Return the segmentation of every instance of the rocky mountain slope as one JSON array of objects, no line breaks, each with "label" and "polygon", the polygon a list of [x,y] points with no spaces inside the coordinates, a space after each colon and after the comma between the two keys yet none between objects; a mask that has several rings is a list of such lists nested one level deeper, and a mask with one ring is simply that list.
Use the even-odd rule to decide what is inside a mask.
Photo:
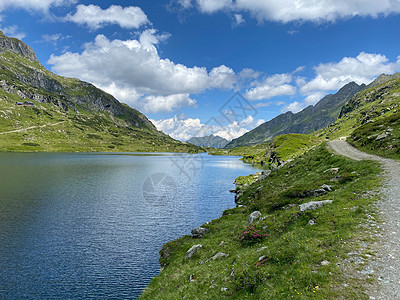
[{"label": "rocky mountain slope", "polygon": [[211,136],[199,137],[193,137],[186,142],[202,147],[211,147],[219,149],[224,148],[229,142],[229,141],[223,138],[218,136],[210,135]]},{"label": "rocky mountain slope", "polygon": [[[59,76],[45,69],[37,59],[33,50],[20,40],[7,37],[0,31],[0,132],[1,136],[0,150],[7,151],[167,151],[196,152],[202,149],[198,147],[177,141],[158,131],[148,118],[138,111],[120,102],[111,95],[104,92],[91,84],[78,79]],[[32,106],[15,105],[26,101],[31,102]]]},{"label": "rocky mountain slope", "polygon": [[314,106],[310,106],[295,114],[289,112],[280,115],[269,121],[264,123],[240,137],[230,142],[225,148],[231,148],[258,144],[272,140],[276,136],[291,133],[297,133],[308,134],[325,127],[335,121],[338,117],[341,109],[345,103],[349,100],[357,93],[365,88],[365,85],[359,85],[353,82],[352,82],[342,87],[335,95],[327,95]]},{"label": "rocky mountain slope", "polygon": [[400,73],[381,76],[369,86],[371,87],[359,93],[354,97],[342,108],[339,119],[328,127],[320,132],[319,135],[328,139],[335,139],[340,137],[349,136],[348,141],[357,147],[367,152],[393,158],[400,158],[400,111],[399,107],[400,103]]}]

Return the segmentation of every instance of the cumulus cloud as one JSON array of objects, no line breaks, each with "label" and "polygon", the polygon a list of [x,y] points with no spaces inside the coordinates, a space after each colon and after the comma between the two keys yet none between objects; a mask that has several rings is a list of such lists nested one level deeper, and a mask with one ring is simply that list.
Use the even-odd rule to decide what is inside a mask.
[{"label": "cumulus cloud", "polygon": [[340,62],[334,63],[336,62],[321,64],[314,68],[316,75],[313,79],[302,87],[301,90],[304,93],[317,90],[335,90],[352,81],[354,81],[359,84],[363,83],[367,83],[371,81],[380,74],[385,73],[390,74],[400,70],[400,66],[398,62],[393,63],[392,64],[386,56],[379,54],[375,54],[362,52],[356,57],[345,57]]},{"label": "cumulus cloud", "polygon": [[290,95],[294,95],[297,91],[296,87],[290,84],[293,80],[293,74],[276,74],[266,78],[263,82],[254,82],[255,87],[246,91],[245,96],[250,100],[258,100],[267,99],[278,96]]},{"label": "cumulus cloud", "polygon": [[70,21],[81,25],[85,25],[94,30],[101,28],[108,25],[118,24],[122,28],[128,29],[137,28],[150,22],[141,8],[134,6],[124,7],[117,5],[112,5],[108,8],[103,10],[100,6],[94,5],[81,5],[83,4],[77,6],[76,14],[69,14],[63,19],[66,21]]},{"label": "cumulus cloud", "polygon": [[0,1],[0,11],[2,11],[9,8],[15,8],[22,9],[30,11],[39,11],[45,13],[47,13],[51,7],[62,6],[73,4],[77,2],[76,0],[8,0],[4,1]]},{"label": "cumulus cloud", "polygon": [[[327,21],[334,21],[338,19],[349,18],[356,16],[364,16],[377,17],[381,15],[385,16],[391,14],[396,14],[400,13],[400,1],[384,0],[379,1],[373,0],[322,0],[318,1],[312,0],[284,0],[280,1],[266,0],[237,0],[234,2],[230,0],[195,0],[198,8],[201,12],[208,13],[213,13],[220,10],[227,10],[235,12],[248,12],[260,21],[274,21],[286,23],[294,21],[312,21],[316,22]],[[192,2],[187,0],[178,0],[183,8],[190,8]]]},{"label": "cumulus cloud", "polygon": [[196,100],[190,98],[189,94],[174,94],[176,95],[162,96],[147,96],[143,101],[143,108],[145,112],[151,112],[155,113],[160,112],[171,112],[178,109],[182,107],[196,107],[197,105]]},{"label": "cumulus cloud", "polygon": [[208,124],[209,123],[203,124],[199,118],[187,118],[183,115],[177,115],[172,118],[160,120],[151,120],[158,130],[160,130],[174,138],[182,141],[186,141],[192,137],[201,137],[211,135],[211,134],[222,137],[228,140],[231,140],[238,137],[265,122],[265,120],[257,119],[257,120],[250,116],[241,121],[233,122],[224,126]]},{"label": "cumulus cloud", "polygon": [[234,14],[234,23],[235,21],[234,25],[237,26],[239,26],[245,23],[246,23],[246,22],[242,15],[240,14]]},{"label": "cumulus cloud", "polygon": [[391,62],[385,55],[379,54],[361,52],[357,57],[345,57],[338,62],[324,63],[314,67],[315,76],[310,80],[300,77],[295,80],[299,88],[301,96],[305,97],[303,101],[296,101],[284,107],[282,111],[288,111],[297,112],[310,105],[314,105],[329,92],[334,92],[348,83],[353,81],[359,84],[368,84],[382,73],[391,74],[400,71],[400,58],[397,58],[397,61]]},{"label": "cumulus cloud", "polygon": [[[232,89],[236,81],[236,73],[230,68],[223,65],[214,68],[209,71],[204,67],[188,67],[184,65],[175,63],[168,59],[160,58],[156,45],[166,39],[169,35],[159,35],[153,28],[143,32],[137,40],[110,40],[103,35],[97,35],[94,42],[86,44],[82,53],[74,53],[68,52],[59,56],[51,55],[48,63],[52,66],[52,70],[64,76],[75,77],[91,82],[122,100],[141,109],[145,109],[150,112],[157,111],[164,107],[163,111],[172,111],[165,105],[170,104],[175,108],[182,106],[194,106],[196,102],[187,95],[200,93],[210,89]],[[157,107],[153,104],[158,101],[164,104]]]},{"label": "cumulus cloud", "polygon": [[217,11],[225,8],[229,8],[232,4],[232,0],[197,0],[197,4],[200,10],[205,13],[213,13]]}]

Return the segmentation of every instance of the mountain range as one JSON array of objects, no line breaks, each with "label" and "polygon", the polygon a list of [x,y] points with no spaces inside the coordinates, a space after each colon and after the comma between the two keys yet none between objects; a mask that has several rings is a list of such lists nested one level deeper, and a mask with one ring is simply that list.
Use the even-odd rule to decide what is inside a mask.
[{"label": "mountain range", "polygon": [[220,149],[224,148],[229,142],[229,141],[219,136],[212,135],[201,137],[193,137],[186,142],[202,147],[211,147],[215,148]]},{"label": "mountain range", "polygon": [[[49,71],[41,65],[31,47],[16,38],[7,37],[0,30],[0,150],[5,151],[121,151],[125,152],[142,151],[198,152],[203,150],[199,147],[178,141],[161,132],[139,111],[121,103],[111,95],[99,89],[93,85],[75,78],[68,78],[57,75]],[[30,105],[15,105],[25,103],[30,103]]]},{"label": "mountain range", "polygon": [[297,113],[287,112],[276,117],[269,121],[262,124],[238,138],[233,140],[224,147],[228,149],[244,146],[259,144],[271,141],[276,136],[285,134],[294,133],[308,134],[325,127],[334,122],[339,116],[342,107],[348,101],[358,92],[366,88],[366,84],[359,85],[354,82],[351,82],[342,87],[336,94],[328,95],[323,98],[314,106],[311,105]]}]

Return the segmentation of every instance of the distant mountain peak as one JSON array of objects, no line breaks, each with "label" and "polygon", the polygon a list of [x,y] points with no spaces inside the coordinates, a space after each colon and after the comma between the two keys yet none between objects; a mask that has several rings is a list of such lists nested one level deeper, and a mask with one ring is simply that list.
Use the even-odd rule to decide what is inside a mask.
[{"label": "distant mountain peak", "polygon": [[212,135],[201,137],[193,137],[187,141],[187,142],[197,146],[203,147],[207,147],[222,148],[226,146],[229,142],[229,141],[219,136],[218,136],[211,134]]},{"label": "distant mountain peak", "polygon": [[225,148],[233,148],[242,146],[246,146],[264,143],[272,140],[275,136],[292,133],[307,134],[325,127],[334,122],[338,117],[343,106],[357,93],[365,88],[365,85],[359,85],[353,81],[341,87],[336,94],[331,94],[326,96],[313,106],[311,105],[299,112],[294,114],[290,111],[280,115],[269,121],[264,123],[240,137],[231,141]]}]

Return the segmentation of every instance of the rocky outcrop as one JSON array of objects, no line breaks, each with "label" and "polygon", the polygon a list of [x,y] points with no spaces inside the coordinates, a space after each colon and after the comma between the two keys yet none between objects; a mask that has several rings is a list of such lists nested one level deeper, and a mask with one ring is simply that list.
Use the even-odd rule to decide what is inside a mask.
[{"label": "rocky outcrop", "polygon": [[248,219],[248,223],[251,224],[257,219],[261,217],[261,213],[259,211],[255,211],[251,213]]},{"label": "rocky outcrop", "polygon": [[4,34],[1,30],[0,33],[0,53],[3,53],[7,51],[11,51],[12,52],[20,55],[34,61],[38,61],[35,53],[32,49],[32,48],[27,45],[23,42],[15,38],[10,38],[4,35]]},{"label": "rocky outcrop", "polygon": [[317,209],[324,206],[328,204],[332,204],[334,202],[331,200],[326,200],[322,201],[314,201],[306,203],[299,205],[300,212],[303,212]]},{"label": "rocky outcrop", "polygon": [[199,228],[195,228],[191,230],[192,237],[195,238],[202,238],[207,232],[208,234],[208,230],[207,228],[197,227]]},{"label": "rocky outcrop", "polygon": [[193,245],[186,253],[185,259],[191,259],[203,246],[200,244],[196,244],[198,245]]}]

